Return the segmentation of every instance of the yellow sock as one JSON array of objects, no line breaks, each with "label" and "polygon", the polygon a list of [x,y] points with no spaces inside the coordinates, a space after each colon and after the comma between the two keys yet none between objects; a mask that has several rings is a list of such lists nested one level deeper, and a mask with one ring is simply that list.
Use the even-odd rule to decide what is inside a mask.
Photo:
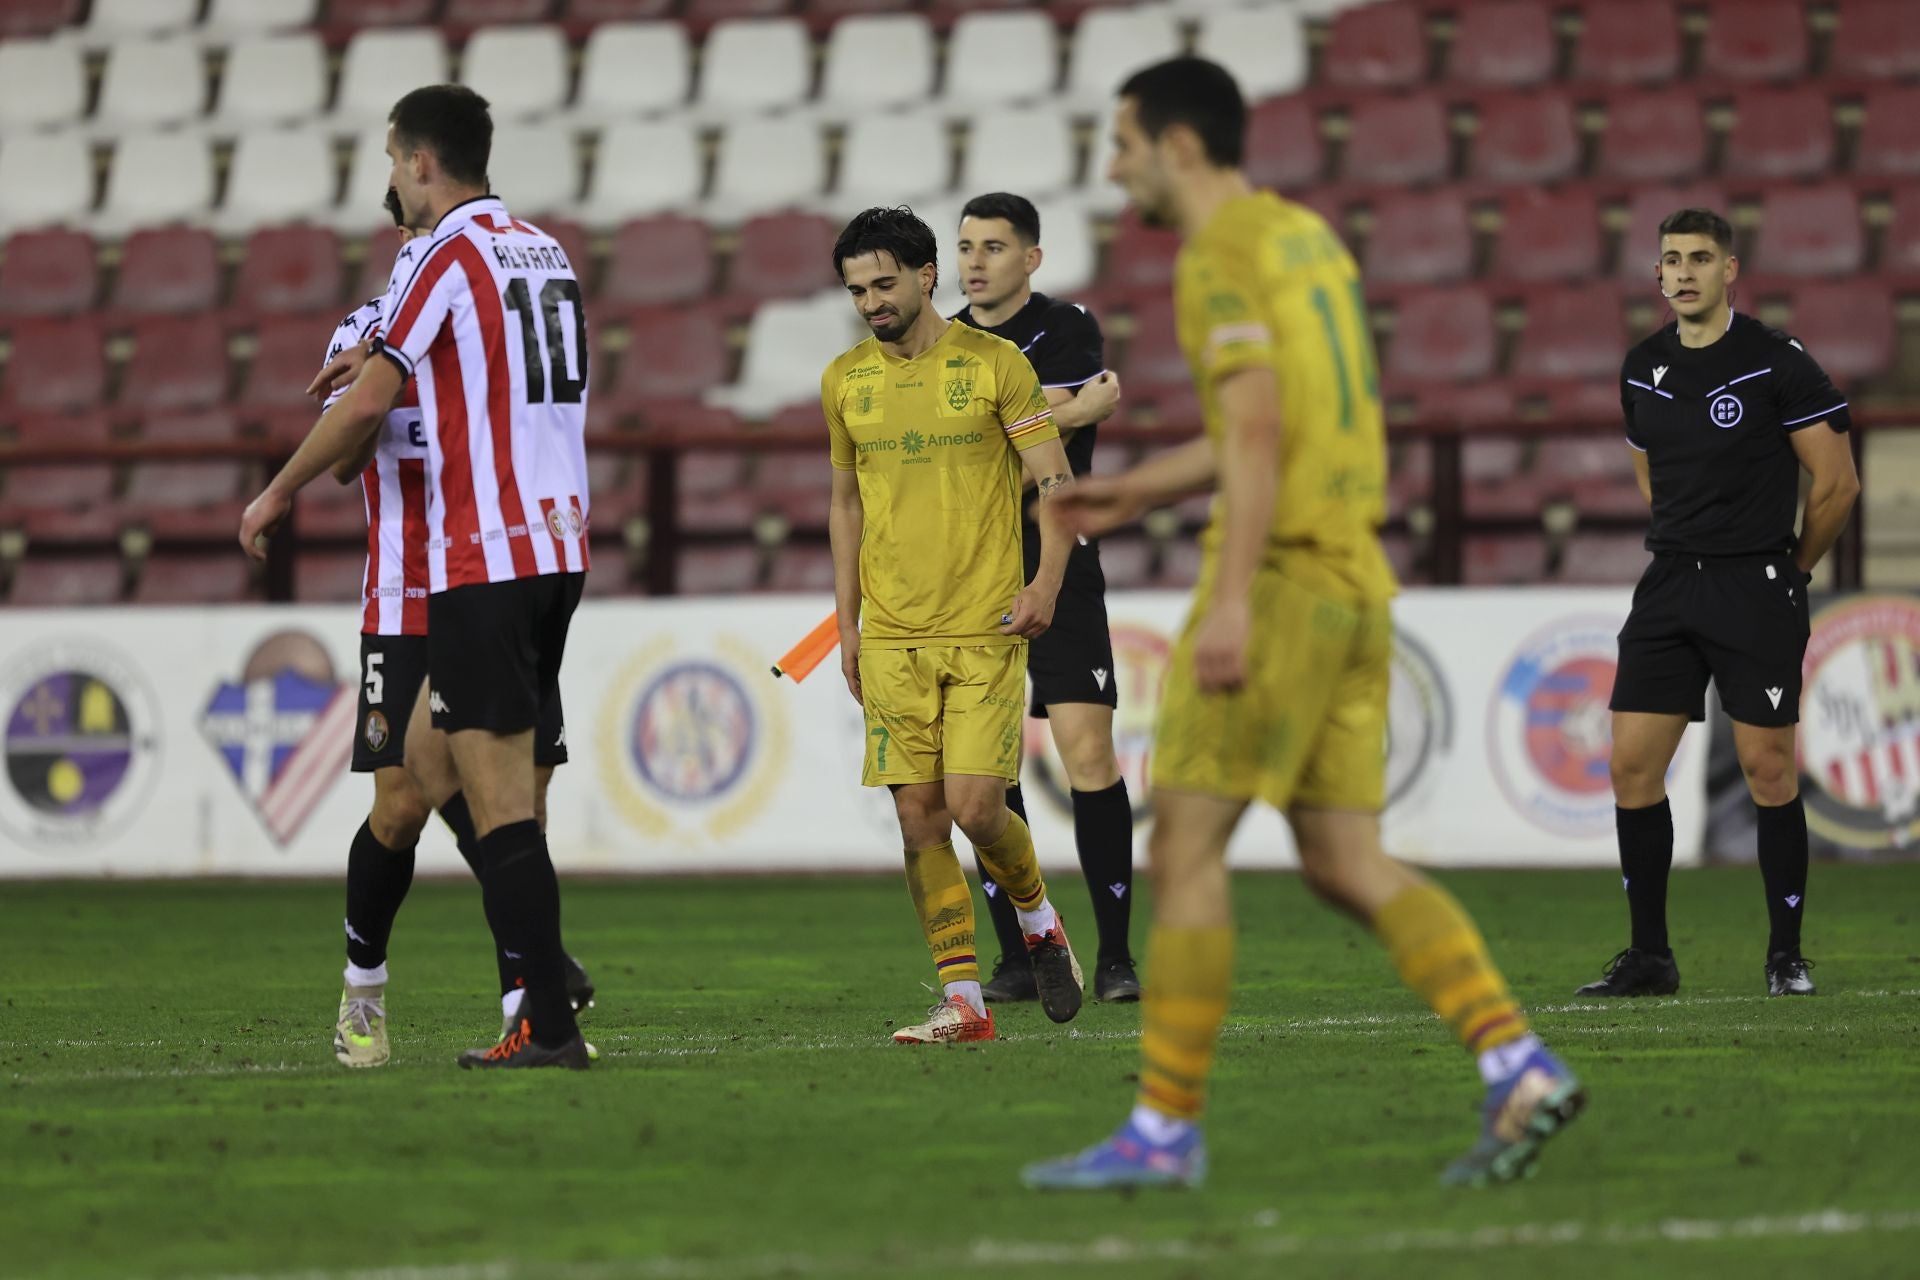
[{"label": "yellow sock", "polygon": [[1202,1108],[1219,1031],[1228,1007],[1235,938],[1231,927],[1177,928],[1156,925],[1150,930],[1147,951],[1147,975],[1142,1006],[1142,1065],[1138,1102],[1172,1118],[1195,1120]]},{"label": "yellow sock", "polygon": [[1489,955],[1479,931],[1455,899],[1437,885],[1423,883],[1396,896],[1377,913],[1373,923],[1403,981],[1425,999],[1468,1051],[1476,1054],[1515,1041],[1529,1032],[1528,1022]]},{"label": "yellow sock", "polygon": [[1010,811],[1008,825],[1000,838],[991,844],[977,847],[976,852],[982,864],[1011,899],[1017,909],[1032,911],[1046,898],[1046,888],[1039,867],[1029,827],[1019,814]]},{"label": "yellow sock", "polygon": [[975,945],[974,909],[971,893],[951,840],[933,848],[907,851],[905,856],[907,881],[941,984],[979,980],[979,969]]}]

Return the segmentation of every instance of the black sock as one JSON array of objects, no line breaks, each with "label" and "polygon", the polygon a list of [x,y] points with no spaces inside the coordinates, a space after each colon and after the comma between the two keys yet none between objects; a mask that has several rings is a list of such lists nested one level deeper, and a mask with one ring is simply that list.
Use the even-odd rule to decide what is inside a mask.
[{"label": "black sock", "polygon": [[1666,918],[1667,885],[1672,863],[1674,836],[1670,803],[1664,797],[1657,805],[1634,809],[1616,808],[1616,826],[1620,860],[1631,916],[1631,945],[1634,949],[1664,954],[1669,952]]},{"label": "black sock", "polygon": [[415,864],[415,849],[389,850],[373,835],[369,821],[364,821],[352,840],[348,864],[346,922],[348,961],[363,970],[377,968],[385,962],[392,925],[412,883]]},{"label": "black sock", "polygon": [[1101,965],[1131,958],[1128,936],[1132,896],[1132,810],[1126,784],[1123,778],[1107,789],[1091,792],[1071,791],[1077,852],[1091,896],[1099,941],[1098,957]]},{"label": "black sock", "polygon": [[1758,858],[1766,893],[1770,926],[1769,955],[1778,952],[1798,953],[1809,865],[1808,835],[1803,800],[1798,796],[1784,805],[1771,807],[1756,805]]},{"label": "black sock", "polygon": [[[1015,906],[1010,897],[1002,891],[976,853],[976,865],[987,900],[988,910],[998,941],[1000,953],[1006,963],[1017,963],[1025,959],[1027,953],[1024,935],[1019,923]],[[1020,786],[1016,784],[1006,791],[1007,808],[1027,821],[1024,800]]]},{"label": "black sock", "polygon": [[[456,792],[439,808],[440,815],[455,837],[458,850],[483,888],[483,906],[489,926],[497,940],[499,936],[499,927],[492,914],[491,900],[484,893],[484,869],[478,839],[467,803],[462,792]],[[496,941],[496,963],[501,995],[505,995],[519,986],[520,972],[518,963],[509,958]]]},{"label": "black sock", "polygon": [[534,1040],[546,1047],[559,1046],[579,1031],[565,993],[565,972],[560,940],[560,900],[557,880],[540,825],[531,819],[497,828],[478,841],[485,871],[483,888],[488,919],[495,932],[496,947],[519,965],[526,991],[522,1015],[530,1022]]}]

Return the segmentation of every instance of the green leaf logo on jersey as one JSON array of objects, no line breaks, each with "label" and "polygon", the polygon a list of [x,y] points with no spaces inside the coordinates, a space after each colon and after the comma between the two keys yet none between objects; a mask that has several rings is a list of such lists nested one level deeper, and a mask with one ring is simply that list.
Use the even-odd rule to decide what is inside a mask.
[{"label": "green leaf logo on jersey", "polygon": [[966,409],[973,399],[975,361],[967,357],[957,357],[946,360],[945,367],[952,372],[943,385],[943,393],[948,406],[956,412]]},{"label": "green leaf logo on jersey", "polygon": [[901,446],[909,455],[917,455],[925,446],[925,439],[919,432],[910,430],[901,437]]}]

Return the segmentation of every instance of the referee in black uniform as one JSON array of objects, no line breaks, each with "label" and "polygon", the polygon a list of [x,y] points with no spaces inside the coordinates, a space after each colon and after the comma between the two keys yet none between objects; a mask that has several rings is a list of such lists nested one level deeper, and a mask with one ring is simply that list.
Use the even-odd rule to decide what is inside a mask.
[{"label": "referee in black uniform", "polygon": [[[1071,789],[1077,851],[1089,887],[1099,939],[1093,994],[1100,1001],[1136,1001],[1141,993],[1128,942],[1132,887],[1132,809],[1114,751],[1112,729],[1117,693],[1098,544],[1082,540],[1071,553],[1051,628],[1030,644],[1028,665],[1033,687],[1032,714],[1048,719]],[[1048,397],[1074,475],[1090,472],[1098,423],[1117,407],[1118,379],[1105,369],[1100,326],[1085,309],[1031,291],[1030,277],[1041,264],[1039,213],[1020,195],[995,193],[975,197],[964,206],[959,231],[960,278],[970,304],[955,318],[1015,343],[1030,360]],[[1024,1001],[1038,998],[1014,906],[979,866],[1001,952],[983,994],[990,1003]],[[1041,544],[1030,490],[1023,508],[1025,567],[1029,581],[1037,569]],[[1008,791],[1009,808],[1027,818],[1019,785]]]},{"label": "referee in black uniform", "polygon": [[[1639,485],[1653,512],[1646,546],[1653,554],[1619,638],[1619,662],[1613,697],[1611,770],[1621,864],[1631,916],[1631,945],[1611,960],[1603,978],[1578,990],[1584,996],[1665,995],[1678,990],[1679,972],[1667,939],[1665,901],[1674,837],[1664,778],[1688,722],[1703,720],[1709,678],[1733,723],[1737,754],[1757,810],[1758,852],[1771,925],[1764,969],[1770,995],[1812,995],[1815,990],[1799,945],[1808,869],[1808,841],[1795,749],[1803,659],[1809,635],[1809,572],[1835,543],[1860,489],[1847,438],[1850,420],[1846,401],[1798,341],[1730,308],[1730,289],[1739,275],[1728,221],[1709,209],[1683,209],[1662,221],[1657,277],[1676,320],[1632,349],[1624,362],[1620,395]],[[1802,467],[1813,480],[1798,537],[1794,527]]]}]

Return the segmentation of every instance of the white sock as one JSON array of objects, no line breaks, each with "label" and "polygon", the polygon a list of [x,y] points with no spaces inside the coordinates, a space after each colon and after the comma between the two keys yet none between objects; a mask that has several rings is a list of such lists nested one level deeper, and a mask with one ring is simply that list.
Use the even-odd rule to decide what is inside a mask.
[{"label": "white sock", "polygon": [[1058,924],[1058,915],[1048,899],[1044,897],[1038,906],[1031,911],[1017,909],[1016,914],[1023,933],[1027,935],[1043,935]]},{"label": "white sock", "polygon": [[1478,1055],[1478,1068],[1484,1083],[1491,1085],[1507,1080],[1517,1072],[1528,1057],[1542,1048],[1541,1042],[1532,1033],[1510,1043],[1485,1051]]},{"label": "white sock", "polygon": [[525,993],[523,988],[516,987],[500,997],[504,1018],[514,1018],[518,1013],[523,1001]]},{"label": "white sock", "polygon": [[986,1012],[980,981],[976,980],[946,982],[943,986],[943,995],[948,998],[959,997],[965,1000],[978,1015],[985,1016]]},{"label": "white sock", "polygon": [[1186,1137],[1195,1127],[1193,1121],[1171,1117],[1143,1104],[1136,1104],[1130,1116],[1132,1126],[1156,1146],[1170,1146]]},{"label": "white sock", "polygon": [[387,964],[383,961],[378,967],[370,969],[363,969],[349,962],[345,967],[344,976],[346,985],[353,987],[380,987],[385,985],[388,979]]}]

